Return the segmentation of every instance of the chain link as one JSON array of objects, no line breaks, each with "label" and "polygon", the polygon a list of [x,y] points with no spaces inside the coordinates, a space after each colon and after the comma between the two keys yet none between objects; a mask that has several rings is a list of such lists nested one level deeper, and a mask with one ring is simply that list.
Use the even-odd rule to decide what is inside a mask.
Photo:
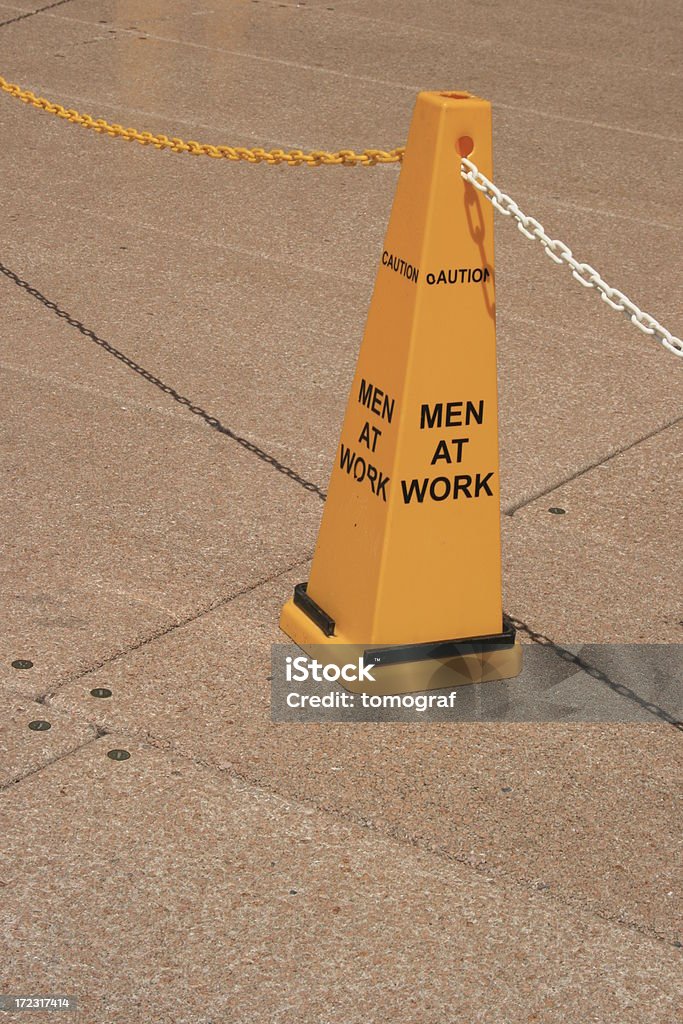
[{"label": "chain link", "polygon": [[159,150],[167,149],[173,152],[236,161],[245,161],[253,164],[262,163],[273,165],[284,164],[290,166],[306,165],[314,167],[326,165],[371,166],[382,164],[401,163],[404,152],[403,146],[392,150],[367,149],[359,153],[347,148],[333,152],[318,150],[311,151],[251,148],[216,145],[151,133],[129,128],[84,114],[48,100],[5,80],[0,75],[0,90],[21,101],[70,122],[99,133],[144,145],[150,145]]},{"label": "chain link", "polygon": [[461,159],[461,177],[488,198],[494,207],[505,216],[512,217],[521,233],[527,238],[540,241],[546,253],[557,265],[564,264],[569,267],[575,280],[584,287],[597,289],[605,303],[616,311],[624,313],[635,326],[645,334],[653,337],[675,355],[683,356],[683,342],[673,335],[648,313],[644,312],[622,292],[609,286],[594,267],[587,263],[582,263],[574,257],[570,248],[560,240],[550,238],[539,221],[523,213],[515,201],[503,192],[480,171],[473,162],[466,158]]}]

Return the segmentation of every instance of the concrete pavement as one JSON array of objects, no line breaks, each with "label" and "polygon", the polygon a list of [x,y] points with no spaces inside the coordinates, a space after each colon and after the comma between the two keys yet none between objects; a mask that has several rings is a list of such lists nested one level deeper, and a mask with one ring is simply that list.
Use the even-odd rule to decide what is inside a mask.
[{"label": "concrete pavement", "polygon": [[[79,1022],[330,1022],[674,1022],[680,995],[680,731],[666,724],[272,725],[269,708],[269,656],[281,604],[307,572],[396,178],[396,168],[257,168],[175,155],[104,139],[0,96],[4,228],[0,261],[5,486],[1,498],[6,544],[2,584],[2,825],[0,993],[76,995]],[[528,212],[679,335],[683,317],[676,256],[680,231],[680,78],[674,2],[463,4],[325,0],[225,3],[1,0],[0,74],[69,106],[141,128],[219,143],[314,148],[393,146],[404,141],[416,90],[460,86],[493,100],[497,180]],[[504,222],[496,224],[505,605],[528,629],[525,641],[680,643],[680,361],[641,335]]]}]

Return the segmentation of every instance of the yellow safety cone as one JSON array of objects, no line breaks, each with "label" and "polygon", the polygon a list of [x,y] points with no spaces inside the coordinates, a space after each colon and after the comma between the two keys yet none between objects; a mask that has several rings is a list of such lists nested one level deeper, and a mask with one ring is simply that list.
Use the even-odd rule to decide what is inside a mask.
[{"label": "yellow safety cone", "polygon": [[521,649],[502,611],[492,206],[460,175],[460,157],[468,154],[488,177],[492,174],[491,104],[464,92],[423,92],[418,95],[334,468],[308,583],[299,585],[283,609],[280,627],[300,646],[324,663],[348,662],[350,650],[359,651],[374,668],[375,683],[347,684],[349,688],[374,693],[397,693],[512,677],[521,671]]}]

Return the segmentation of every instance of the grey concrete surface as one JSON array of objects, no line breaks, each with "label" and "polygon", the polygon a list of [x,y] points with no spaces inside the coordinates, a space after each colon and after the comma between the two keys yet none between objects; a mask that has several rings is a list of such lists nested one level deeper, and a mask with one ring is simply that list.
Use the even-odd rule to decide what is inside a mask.
[{"label": "grey concrete surface", "polygon": [[[16,104],[6,114],[29,138],[16,159],[27,190],[13,195],[10,218],[34,227],[30,244],[23,235],[8,240],[5,264],[54,302],[71,299],[70,313],[169,385],[181,386],[193,402],[230,425],[238,403],[240,428],[257,444],[275,444],[275,455],[324,488],[336,440],[396,178],[396,168],[377,168],[368,174],[344,169],[338,174],[225,166],[221,162],[184,159],[111,142],[104,189],[100,139],[37,114],[27,122],[25,109]],[[503,501],[507,507],[672,421],[680,411],[674,375],[657,350],[626,326],[592,294],[588,294],[504,222],[498,230],[498,290]],[[500,179],[559,236],[569,238],[577,251],[656,313],[666,309],[673,320],[683,312],[669,260],[677,223],[666,180],[642,190],[636,177],[629,185],[627,210],[614,196],[614,185],[634,170],[635,148],[617,158],[618,169],[585,171],[580,129],[567,123],[559,133],[540,122],[535,147],[520,146],[522,112],[496,107],[497,118],[513,122],[495,125]],[[154,129],[185,133],[202,125],[212,138],[226,139],[224,124],[243,116],[242,96],[224,86],[209,90],[208,101],[229,103],[229,110],[204,123],[186,111],[180,122],[170,95],[164,99],[168,114],[150,104],[132,110]],[[389,138],[371,121],[364,137],[336,130],[356,146],[378,137],[388,144],[403,140],[416,90],[406,87],[396,103],[381,106]],[[40,205],[31,200],[43,170],[28,155],[48,137],[51,187]],[[139,381],[124,384],[125,372],[106,370],[100,353],[82,357],[119,390],[140,397]],[[48,27],[36,27],[30,46],[43,57],[65,17],[54,14]],[[102,87],[108,99],[99,112],[115,119],[127,100],[108,75]],[[66,93],[59,76],[72,73],[56,57],[53,88],[69,102],[87,106],[88,94]],[[528,181],[551,146],[567,146],[543,180]],[[592,189],[582,204],[565,192],[569,172]],[[33,330],[12,363],[36,367]],[[609,183],[610,205],[595,209],[596,181]],[[331,97],[323,111],[327,125],[338,122],[338,99]],[[15,62],[26,60],[26,41],[15,27]],[[206,52],[187,56],[199,77],[206,73]],[[592,127],[596,140],[589,149],[599,159],[605,131]],[[240,142],[287,142],[279,136],[237,137]],[[47,362],[63,377],[61,346]],[[84,286],[92,266],[97,266],[99,289]],[[633,202],[661,203],[661,208],[634,211]],[[73,24],[86,50],[87,25]],[[79,180],[72,175],[74,147],[78,147]],[[612,382],[595,401],[597,379]],[[350,101],[358,126],[369,119]],[[257,200],[245,205],[244,194],[253,187]],[[277,439],[270,428],[273,411],[278,414]],[[65,330],[69,353],[78,339]],[[19,309],[39,300],[16,298]],[[625,226],[632,221],[639,245]],[[124,195],[128,217],[119,216]],[[668,160],[673,147],[660,143]],[[663,164],[653,156],[653,174]],[[49,313],[37,310],[40,325]]]},{"label": "grey concrete surface", "polygon": [[[681,642],[683,635],[680,595],[680,559],[674,539],[680,506],[683,425],[680,421],[566,482],[503,519],[505,560],[506,602],[509,611],[555,639],[577,643],[598,640],[620,642]],[[564,508],[564,515],[548,513],[550,508]]]},{"label": "grey concrete surface", "polygon": [[[277,793],[329,809],[410,843],[513,881],[531,893],[541,886],[549,898],[590,909],[609,920],[624,922],[669,941],[677,941],[681,922],[673,893],[678,891],[680,832],[677,820],[680,785],[680,733],[664,725],[527,724],[273,725],[270,720],[270,643],[283,641],[275,626],[278,608],[295,581],[306,576],[298,569],[149,645],[63,686],[48,702],[55,710],[81,716],[105,729],[135,733],[171,751]],[[113,696],[105,702],[89,695],[96,685],[111,689]]]},{"label": "grey concrete surface", "polygon": [[[617,1019],[627,1024],[640,1024],[643,1001],[653,1024],[669,1024],[676,1010],[675,964],[662,962],[660,943],[577,911],[558,911],[539,896],[530,896],[386,836],[165,755],[123,735],[109,735],[43,771],[38,804],[30,787],[19,784],[13,809],[22,822],[10,830],[9,851],[24,867],[6,880],[0,912],[5,939],[24,955],[1,966],[3,986],[13,991],[31,986],[78,995],[82,1020],[227,1021],[296,1020],[312,1024],[323,1020],[429,1022],[454,1018],[489,1021],[542,1019],[552,1024],[566,1021],[568,1004],[578,1020]],[[109,749],[126,749],[131,758],[116,763],[106,756]],[[37,810],[41,829],[30,822]]]},{"label": "grey concrete surface", "polygon": [[[680,731],[668,725],[460,725],[274,726],[269,719],[269,657],[281,604],[307,570],[397,175],[395,166],[365,170],[255,167],[177,156],[102,138],[2,97],[0,103],[3,232],[0,259],[4,551],[1,591],[2,807],[3,991],[65,987],[80,999],[79,1024],[201,1022],[489,1021],[493,1024],[673,1022],[680,943]],[[1,0],[0,74],[65,104],[127,125],[217,143],[330,149],[401,144],[419,88],[465,87],[493,101],[496,179],[531,215],[680,335],[680,59],[674,0],[500,3],[339,0],[243,0],[201,5],[184,0]],[[680,642],[680,362],[627,324],[504,221],[496,235],[505,602],[527,643]],[[134,756],[119,764],[105,755],[113,746],[128,746]],[[27,722],[45,718],[53,728],[34,733]]]},{"label": "grey concrete surface", "polygon": [[95,739],[98,733],[97,727],[84,721],[81,717],[61,714],[54,709],[39,705],[35,701],[17,696],[13,699],[3,697],[3,716],[0,725],[0,790],[7,789],[21,780],[29,778],[46,766],[61,759]]}]

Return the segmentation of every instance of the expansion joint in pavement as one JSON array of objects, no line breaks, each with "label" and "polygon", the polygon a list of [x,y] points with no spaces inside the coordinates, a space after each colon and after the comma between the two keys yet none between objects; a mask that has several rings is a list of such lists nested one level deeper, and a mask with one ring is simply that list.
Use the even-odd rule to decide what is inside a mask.
[{"label": "expansion joint in pavement", "polygon": [[54,0],[56,1],[33,11],[28,11],[4,21],[0,22],[0,28],[31,18],[41,13],[64,5],[73,1],[71,0]]},{"label": "expansion joint in pavement", "polygon": [[583,467],[541,491],[504,510],[504,514],[509,517],[513,517],[515,513],[533,503],[541,498],[546,497],[567,484],[576,480],[595,469],[605,465],[617,457],[635,448],[646,441],[665,432],[682,421],[683,416],[678,416],[673,419],[657,427],[653,430],[639,437],[628,444],[615,449],[603,457]]},{"label": "expansion joint in pavement", "polygon": [[65,686],[91,675],[100,669],[173,634],[177,630],[192,624],[215,611],[275,580],[289,573],[299,566],[305,565],[311,556],[307,554],[273,573],[220,599],[213,601],[184,618],[156,630],[125,648],[95,662],[86,668],[65,678],[51,690],[39,695],[36,699],[38,703],[49,704],[50,700]]},{"label": "expansion joint in pavement", "polygon": [[418,838],[388,823],[382,827],[360,815],[320,802],[298,796],[254,780],[232,766],[226,767],[183,750],[172,741],[159,737],[148,731],[134,732],[126,729],[127,735],[143,741],[158,751],[219,775],[224,775],[254,790],[310,808],[333,819],[362,829],[385,840],[389,839],[399,846],[409,846],[447,863],[456,863],[500,885],[509,886],[522,891],[530,898],[548,901],[569,910],[580,911],[609,924],[657,941],[664,947],[679,949],[677,943],[655,929],[649,929],[618,914],[611,914],[579,898],[573,898],[539,886],[537,880],[511,876],[487,864],[475,864],[465,856]]},{"label": "expansion joint in pavement", "polygon": [[36,767],[16,776],[0,785],[0,793],[8,790],[15,785],[27,779],[35,776],[50,766],[55,764],[68,758],[74,754],[96,742],[108,734],[106,729],[88,722],[89,729],[91,728],[93,734],[89,738],[54,757],[43,762]]}]

